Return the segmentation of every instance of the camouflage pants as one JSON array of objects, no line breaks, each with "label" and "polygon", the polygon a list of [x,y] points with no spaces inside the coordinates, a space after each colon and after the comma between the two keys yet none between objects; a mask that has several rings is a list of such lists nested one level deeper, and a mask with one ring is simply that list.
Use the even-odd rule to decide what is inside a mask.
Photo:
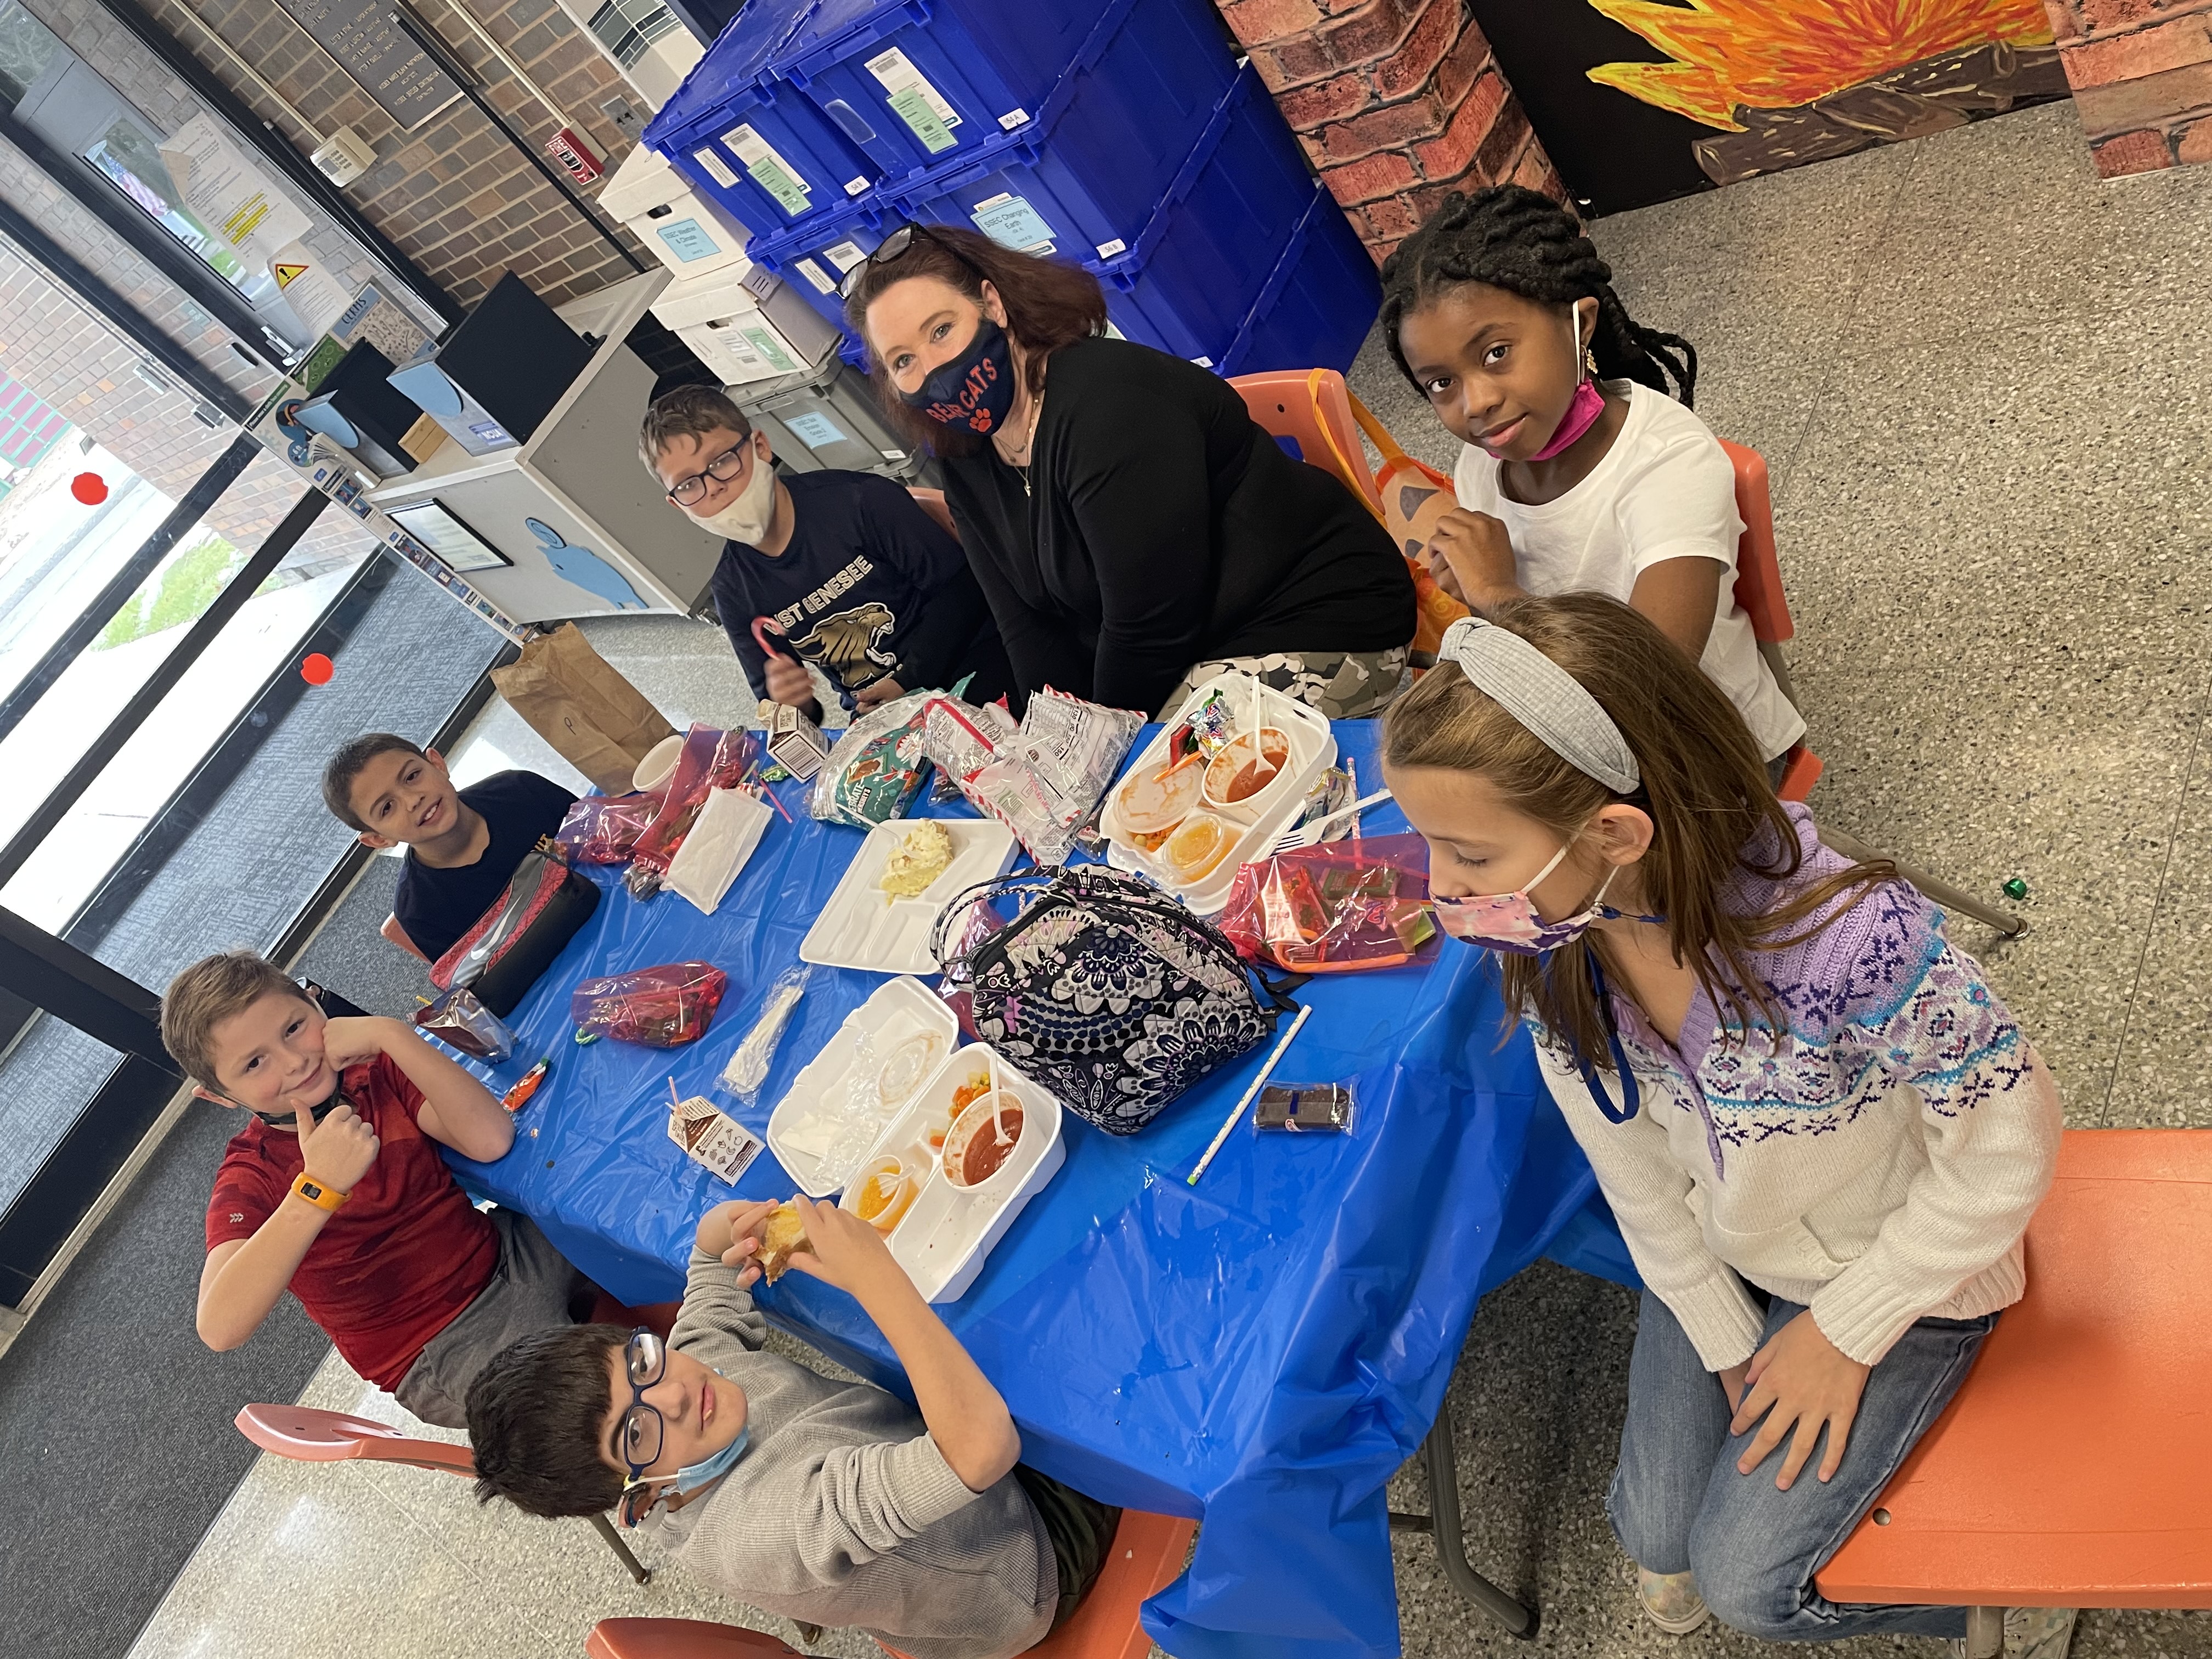
[{"label": "camouflage pants", "polygon": [[1169,719],[1199,685],[1228,671],[1244,673],[1334,720],[1369,718],[1376,714],[1400,690],[1409,654],[1403,647],[1382,651],[1355,653],[1310,652],[1271,653],[1202,661],[1193,665],[1161,707],[1160,718]]}]

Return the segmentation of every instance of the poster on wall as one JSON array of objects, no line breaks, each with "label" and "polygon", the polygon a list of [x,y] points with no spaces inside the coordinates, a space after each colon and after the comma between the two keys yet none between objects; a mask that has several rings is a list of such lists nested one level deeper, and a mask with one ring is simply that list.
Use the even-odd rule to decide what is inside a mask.
[{"label": "poster on wall", "polygon": [[1555,166],[1585,212],[1601,215],[1966,125],[1969,122],[2069,93],[2041,0],[1472,0],[1472,10]]},{"label": "poster on wall", "polygon": [[194,116],[160,145],[161,156],[193,214],[247,265],[258,270],[273,266],[281,250],[299,241],[311,228],[312,221],[282,187],[245,156],[210,117],[203,112]]}]

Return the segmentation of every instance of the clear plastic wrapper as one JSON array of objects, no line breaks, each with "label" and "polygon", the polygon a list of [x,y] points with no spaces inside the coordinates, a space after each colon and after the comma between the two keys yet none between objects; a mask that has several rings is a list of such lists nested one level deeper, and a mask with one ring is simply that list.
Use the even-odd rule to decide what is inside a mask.
[{"label": "clear plastic wrapper", "polygon": [[731,788],[753,775],[762,759],[762,750],[750,733],[739,728],[726,731],[696,723],[689,729],[674,772],[662,792],[662,806],[633,849],[630,871],[624,882],[635,896],[645,899],[659,890],[675,857],[714,787]]},{"label": "clear plastic wrapper", "polygon": [[763,798],[748,788],[717,787],[709,791],[691,829],[672,857],[662,883],[704,913],[713,914],[749,860],[776,814]]},{"label": "clear plastic wrapper", "polygon": [[1433,951],[1437,932],[1429,907],[1426,844],[1416,835],[1394,835],[1317,844],[1241,867],[1217,924],[1242,955],[1304,975],[1400,966]]},{"label": "clear plastic wrapper", "polygon": [[802,963],[784,970],[771,987],[758,1019],[728,1060],[720,1076],[720,1085],[749,1106],[753,1103],[767,1079],[783,1033],[805,993],[815,969]]},{"label": "clear plastic wrapper", "polygon": [[570,1012],[579,1043],[609,1037],[655,1048],[671,1048],[693,1042],[704,1034],[726,988],[727,980],[724,971],[703,962],[692,961],[654,966],[580,983],[571,995]]},{"label": "clear plastic wrapper", "polygon": [[816,819],[866,830],[903,815],[920,793],[927,765],[923,738],[927,705],[937,693],[924,690],[894,698],[859,716],[839,738],[809,793],[809,811]]},{"label": "clear plastic wrapper", "polygon": [[417,1029],[461,1052],[497,1065],[513,1055],[516,1036],[504,1021],[487,1009],[466,985],[452,988],[419,1011],[413,1020]]},{"label": "clear plastic wrapper", "polygon": [[1034,695],[1018,726],[996,705],[980,709],[948,697],[931,700],[927,743],[932,760],[958,780],[962,792],[977,809],[1006,823],[1040,866],[1062,864],[1077,843],[1078,833],[1095,810],[1144,721],[1139,715],[1066,696],[1045,687]]},{"label": "clear plastic wrapper", "polygon": [[580,799],[570,808],[554,839],[567,850],[572,865],[617,865],[627,861],[663,804],[659,792],[645,791],[611,797],[591,796]]}]

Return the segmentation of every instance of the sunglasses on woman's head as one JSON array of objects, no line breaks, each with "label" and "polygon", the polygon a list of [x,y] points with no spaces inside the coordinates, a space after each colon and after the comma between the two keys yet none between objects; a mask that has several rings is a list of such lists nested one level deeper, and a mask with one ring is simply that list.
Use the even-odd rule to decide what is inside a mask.
[{"label": "sunglasses on woman's head", "polygon": [[949,244],[933,236],[927,227],[910,222],[898,226],[879,243],[876,249],[843,275],[837,290],[840,300],[849,300],[866,271],[872,266],[892,264],[909,250],[917,236],[928,237],[966,264],[969,263]]}]

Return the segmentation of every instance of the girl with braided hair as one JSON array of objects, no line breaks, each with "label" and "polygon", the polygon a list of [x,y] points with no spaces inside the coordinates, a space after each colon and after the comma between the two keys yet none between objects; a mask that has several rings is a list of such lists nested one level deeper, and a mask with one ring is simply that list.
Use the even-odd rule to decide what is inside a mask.
[{"label": "girl with braided hair", "polygon": [[1593,590],[1627,601],[1687,651],[1742,714],[1773,777],[1805,726],[1759,653],[1749,619],[1732,594],[1741,534],[1731,463],[1710,428],[1692,412],[1698,356],[1687,340],[1643,326],[1629,315],[1610,283],[1611,271],[1573,216],[1547,197],[1516,185],[1450,195],[1384,265],[1382,328],[1395,362],[1464,447],[1454,473],[1455,501],[1417,484],[1390,490],[1390,526],[1408,558],[1425,559],[1439,583],[1480,612],[1519,596]]}]

